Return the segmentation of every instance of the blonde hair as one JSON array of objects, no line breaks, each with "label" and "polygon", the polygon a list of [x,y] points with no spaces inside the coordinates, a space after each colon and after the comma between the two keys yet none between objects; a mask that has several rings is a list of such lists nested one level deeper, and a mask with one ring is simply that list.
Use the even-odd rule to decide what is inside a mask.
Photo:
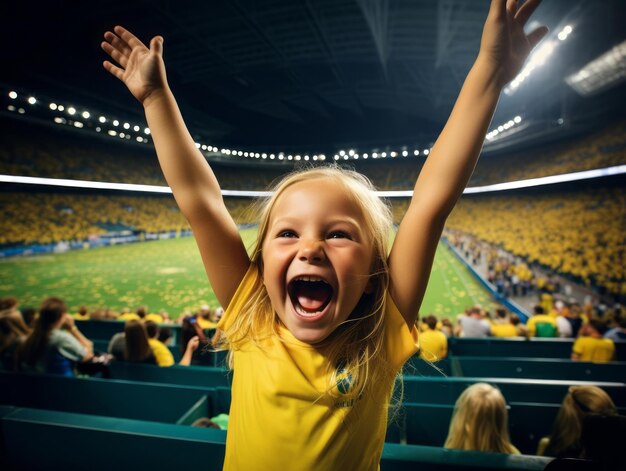
[{"label": "blonde hair", "polygon": [[487,452],[508,453],[518,453],[510,441],[508,427],[508,415],[506,402],[500,390],[486,383],[475,383],[464,390],[456,402],[447,437],[444,447],[449,448]]},{"label": "blonde hair", "polygon": [[[264,201],[258,210],[260,215],[257,241],[250,262],[263,272],[262,249],[274,206],[285,190],[301,182],[316,180],[333,181],[340,185],[352,201],[361,211],[365,224],[365,230],[373,249],[373,261],[371,271],[372,293],[363,295],[352,313],[320,346],[326,348],[332,372],[327,392],[331,393],[335,385],[348,379],[351,386],[343,397],[359,397],[368,382],[389,374],[386,359],[381,356],[383,340],[383,315],[389,282],[387,259],[390,232],[392,225],[391,209],[375,193],[375,188],[366,177],[354,171],[330,166],[297,171],[287,175],[276,184],[273,194]],[[232,352],[249,340],[262,347],[263,340],[278,334],[278,321],[261,277],[258,277],[251,295],[231,326],[218,336],[216,347],[220,349],[230,349],[229,362],[232,368]]]},{"label": "blonde hair", "polygon": [[552,433],[544,455],[560,457],[580,457],[582,449],[580,442],[582,431],[582,425],[584,417],[589,414],[615,415],[617,413],[615,405],[606,392],[597,386],[571,386],[565,396],[554,423]]}]

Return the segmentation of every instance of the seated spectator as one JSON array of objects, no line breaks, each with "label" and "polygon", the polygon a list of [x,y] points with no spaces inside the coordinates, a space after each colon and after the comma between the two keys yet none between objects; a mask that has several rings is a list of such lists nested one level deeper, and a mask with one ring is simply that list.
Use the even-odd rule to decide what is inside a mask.
[{"label": "seated spectator", "polygon": [[427,327],[419,336],[420,357],[431,362],[436,362],[446,357],[448,352],[448,344],[447,337],[441,331],[437,330],[437,318],[433,315],[429,315],[423,320]]},{"label": "seated spectator", "polygon": [[37,315],[36,309],[35,309],[31,307],[21,307],[20,310],[23,319],[25,323],[28,327],[32,329],[34,326],[36,318],[36,313]]},{"label": "seated spectator", "polygon": [[476,383],[465,389],[456,402],[447,438],[444,447],[456,449],[513,454],[520,454],[519,450],[511,444],[509,437],[507,404],[499,389],[485,383]]},{"label": "seated spectator", "polygon": [[513,324],[510,319],[505,308],[497,308],[496,311],[496,315],[491,326],[491,335],[498,337],[513,337],[517,336],[517,328]]},{"label": "seated spectator", "polygon": [[480,307],[471,307],[463,314],[458,319],[457,331],[456,334],[460,337],[485,338],[491,335],[491,327],[488,321],[484,320]]},{"label": "seated spectator", "polygon": [[615,355],[615,346],[612,340],[602,337],[605,329],[601,321],[595,319],[591,319],[588,324],[582,327],[580,331],[580,335],[573,344],[571,360],[587,361],[601,363],[609,362],[613,360]]},{"label": "seated spectator", "polygon": [[617,326],[605,332],[604,338],[609,339],[613,341],[626,341],[626,316],[622,315],[617,321]]},{"label": "seated spectator", "polygon": [[0,299],[0,317],[7,315],[11,315],[17,312],[19,313],[18,308],[18,302],[17,298],[13,297],[5,297]]},{"label": "seated spectator", "polygon": [[164,322],[164,318],[162,314],[158,313],[150,313],[146,315],[144,319],[146,321],[151,321],[157,324],[163,323]]},{"label": "seated spectator", "polygon": [[88,320],[91,318],[90,317],[87,306],[83,305],[82,305],[77,312],[73,316],[75,320]]},{"label": "seated spectator", "polygon": [[136,320],[131,320],[126,323],[124,330],[125,346],[124,360],[129,362],[151,364],[157,365],[156,359],[150,346],[147,332],[143,322]]},{"label": "seated spectator", "polygon": [[32,332],[25,341],[19,353],[21,365],[28,369],[40,372],[58,374],[69,376],[74,376],[74,363],[79,362],[88,362],[93,356],[93,344],[83,336],[75,325],[74,320],[67,312],[67,308],[64,302],[58,298],[53,297],[45,299],[39,311],[39,316]]},{"label": "seated spectator", "polygon": [[536,455],[545,456],[552,456],[560,458],[582,458],[581,438],[583,427],[583,420],[590,414],[614,415],[617,413],[614,403],[605,391],[595,386],[571,386],[563,401],[554,423],[552,433],[549,437],[541,438]]},{"label": "seated spectator", "polygon": [[154,321],[147,320],[144,323],[148,337],[148,342],[158,365],[158,366],[167,367],[172,365],[175,363],[173,355],[166,345],[158,340],[159,330],[158,326]]},{"label": "seated spectator", "polygon": [[558,329],[555,317],[545,313],[544,307],[538,305],[533,308],[533,316],[527,321],[528,337],[534,337],[549,338],[558,336]]},{"label": "seated spectator", "polygon": [[19,312],[14,312],[11,314],[4,315],[0,317],[0,366],[6,371],[14,371],[18,369],[18,362],[17,353],[27,337],[31,333],[31,329],[27,326]]},{"label": "seated spectator", "polygon": [[190,340],[194,337],[198,337],[198,345],[192,352],[192,354],[189,365],[194,365],[213,366],[213,361],[208,349],[209,345],[209,341],[205,335],[203,330],[198,324],[197,316],[185,316],[181,326],[181,339],[179,347],[181,352],[184,354],[188,351]]},{"label": "seated spectator", "polygon": [[114,358],[119,361],[124,361],[125,357],[126,342],[125,337],[125,332],[123,331],[117,333],[112,336],[110,340],[107,348],[107,352],[113,355]]},{"label": "seated spectator", "polygon": [[188,342],[184,353],[178,365],[187,366],[192,365],[193,355],[197,350],[200,344],[200,340],[198,336],[193,336],[195,337],[190,338]]},{"label": "seated spectator", "polygon": [[518,315],[513,313],[511,313],[509,317],[510,319],[511,324],[515,327],[516,331],[516,336],[525,337],[529,336],[528,335],[528,331],[527,326],[523,323],[521,321]]},{"label": "seated spectator", "polygon": [[216,329],[218,320],[215,313],[216,311],[212,309],[206,304],[202,305],[198,314],[196,317],[199,325],[201,329]]},{"label": "seated spectator", "polygon": [[160,328],[159,326],[158,340],[167,346],[170,344],[173,335],[172,330],[170,327],[165,327],[161,326]]},{"label": "seated spectator", "polygon": [[579,331],[583,324],[583,320],[581,316],[582,310],[580,304],[576,303],[572,303],[570,307],[569,314],[567,318],[571,326],[572,338],[577,338]]},{"label": "seated spectator", "polygon": [[441,332],[448,338],[453,337],[453,326],[450,320],[446,318],[445,318],[441,320]]},{"label": "seated spectator", "polygon": [[564,338],[573,338],[573,330],[571,322],[569,321],[570,313],[570,308],[562,301],[560,300],[555,302],[554,309],[551,314],[556,320],[559,337]]}]

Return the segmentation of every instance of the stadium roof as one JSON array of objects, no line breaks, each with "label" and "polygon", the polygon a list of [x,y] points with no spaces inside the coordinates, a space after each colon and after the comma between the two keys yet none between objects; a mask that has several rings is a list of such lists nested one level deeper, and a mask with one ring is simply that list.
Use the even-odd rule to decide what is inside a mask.
[{"label": "stadium roof", "polygon": [[[105,57],[99,46],[104,31],[120,23],[146,41],[156,33],[165,36],[165,56],[170,81],[194,137],[219,146],[271,151],[288,150],[331,153],[343,148],[371,149],[387,145],[430,146],[444,123],[477,52],[489,0],[178,0],[138,1],[116,0],[104,2],[4,2],[1,8],[3,17],[0,85],[90,107],[98,112],[143,122],[140,108],[122,85],[100,66]],[[626,38],[624,0],[545,0],[532,19],[549,27],[557,48],[542,67],[536,69],[513,93],[502,97],[494,124],[519,116],[543,129],[580,131],[624,116],[625,83],[592,96],[582,97],[566,84],[564,79]],[[566,41],[558,41],[556,36],[568,24],[573,28]],[[519,133],[518,140],[530,141],[540,138],[538,133]]]}]

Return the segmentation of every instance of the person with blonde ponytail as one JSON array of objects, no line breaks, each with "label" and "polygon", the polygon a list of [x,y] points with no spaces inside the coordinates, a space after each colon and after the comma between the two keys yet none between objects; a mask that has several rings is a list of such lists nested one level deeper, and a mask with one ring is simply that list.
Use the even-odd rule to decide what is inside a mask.
[{"label": "person with blonde ponytail", "polygon": [[510,442],[508,426],[508,414],[506,402],[500,390],[493,386],[486,383],[475,383],[464,390],[456,402],[447,438],[443,447],[455,449],[512,454],[520,454],[519,450]]}]

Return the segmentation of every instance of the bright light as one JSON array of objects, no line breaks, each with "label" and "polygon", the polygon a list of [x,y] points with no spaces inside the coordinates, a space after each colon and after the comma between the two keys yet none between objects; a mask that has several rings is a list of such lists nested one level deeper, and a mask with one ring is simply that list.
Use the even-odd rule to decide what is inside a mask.
[{"label": "bright light", "polygon": [[104,123],[106,122],[106,118],[104,116],[100,116],[98,119],[98,120],[100,123]]},{"label": "bright light", "polygon": [[143,137],[139,136],[136,137],[137,142],[143,142]]},{"label": "bright light", "polygon": [[133,129],[135,132],[139,132],[140,130],[140,126],[136,125],[133,128]]},{"label": "bright light", "polygon": [[119,126],[119,121],[117,120],[113,120],[112,124],[116,127]]},{"label": "bright light", "polygon": [[348,153],[350,157],[351,156],[354,156],[355,152],[353,149],[350,149]]},{"label": "bright light", "polygon": [[88,111],[84,111],[82,114],[82,116],[85,120],[86,119],[90,118],[90,113]]},{"label": "bright light", "polygon": [[334,156],[334,160],[339,160],[339,155],[335,154]]},{"label": "bright light", "polygon": [[514,116],[516,117],[512,120],[517,124],[519,124],[522,120],[522,118],[518,115],[519,116]]},{"label": "bright light", "polygon": [[129,128],[130,130],[130,124],[126,122],[123,124],[123,128],[128,130]]},{"label": "bright light", "polygon": [[[150,135],[151,132],[150,129],[146,127],[144,130],[144,132],[146,135]],[[215,148],[215,151],[217,151],[217,148]]]},{"label": "bright light", "polygon": [[83,128],[83,123],[79,121],[75,121],[73,125],[78,128]]},{"label": "bright light", "polygon": [[95,128],[96,132],[101,132],[101,126],[100,128],[99,126]]},{"label": "bright light", "polygon": [[76,109],[73,107],[69,107],[67,110],[68,114],[73,115],[77,114],[76,113]]},{"label": "bright light", "polygon": [[20,107],[21,108],[17,108],[19,109],[17,110],[19,114],[23,114],[25,113],[25,109]]},{"label": "bright light", "polygon": [[381,155],[382,158],[386,158],[387,156],[386,152],[382,152]]},{"label": "bright light", "polygon": [[49,107],[52,110],[56,110],[57,108],[57,107],[56,103],[51,103],[50,102]]},{"label": "bright light", "polygon": [[339,155],[343,157],[346,154],[344,150],[340,150],[339,153]]},{"label": "bright light", "polygon": [[195,146],[198,150],[201,146],[201,144],[197,142],[195,142]]},{"label": "bright light", "polygon": [[55,123],[60,124],[65,124],[65,119],[61,117],[55,117],[54,120]]},{"label": "bright light", "polygon": [[10,99],[16,99],[18,96],[18,94],[14,91],[10,91],[8,95]]},{"label": "bright light", "polygon": [[27,101],[30,105],[33,105],[37,103],[37,101],[35,97],[32,96],[28,98]]},{"label": "bright light", "polygon": [[413,152],[415,156],[419,156],[419,150],[414,150],[414,152]]},{"label": "bright light", "polygon": [[60,111],[64,111],[64,109],[65,109],[63,105],[58,105],[57,110]]},{"label": "bright light", "polygon": [[108,132],[108,136],[109,135],[113,137],[117,135],[117,132],[114,130],[109,130]]},{"label": "bright light", "polygon": [[402,153],[402,155],[403,157],[407,157],[408,155],[408,151],[404,150]]},{"label": "bright light", "polygon": [[429,155],[430,151],[429,149],[424,149],[423,152],[424,155]]}]

